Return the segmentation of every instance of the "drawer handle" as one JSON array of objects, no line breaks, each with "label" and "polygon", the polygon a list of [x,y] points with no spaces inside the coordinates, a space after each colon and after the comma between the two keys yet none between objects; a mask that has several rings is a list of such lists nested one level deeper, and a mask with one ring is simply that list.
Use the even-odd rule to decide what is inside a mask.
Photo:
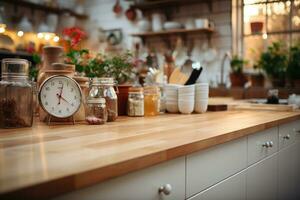
[{"label": "drawer handle", "polygon": [[264,142],[266,143],[262,144],[262,147],[268,148],[272,148],[273,146],[273,142],[271,141],[267,141],[269,142]]},{"label": "drawer handle", "polygon": [[290,135],[289,134],[285,136],[283,136],[283,139],[289,140],[290,139]]},{"label": "drawer handle", "polygon": [[170,195],[172,190],[172,186],[170,184],[166,184],[162,186],[159,188],[159,193],[161,194],[162,193],[166,195]]}]

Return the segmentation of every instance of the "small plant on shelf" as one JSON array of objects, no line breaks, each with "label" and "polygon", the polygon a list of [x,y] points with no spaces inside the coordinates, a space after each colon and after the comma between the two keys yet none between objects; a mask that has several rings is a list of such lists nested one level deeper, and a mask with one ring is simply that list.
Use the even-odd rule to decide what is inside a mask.
[{"label": "small plant on shelf", "polygon": [[300,43],[296,44],[296,45],[291,47],[289,53],[289,58],[287,71],[287,75],[290,80],[291,81],[292,81],[294,86],[298,88],[300,88]]},{"label": "small plant on shelf", "polygon": [[247,79],[243,72],[243,66],[248,62],[241,58],[239,58],[236,54],[231,60],[230,64],[231,68],[230,78],[232,87],[243,87],[244,85],[247,81]]},{"label": "small plant on shelf", "polygon": [[262,53],[258,62],[258,66],[262,68],[265,72],[269,78],[271,80],[274,87],[284,87],[285,83],[285,79],[287,66],[288,58],[288,53],[281,42],[275,42],[270,46],[268,47],[267,51]]}]

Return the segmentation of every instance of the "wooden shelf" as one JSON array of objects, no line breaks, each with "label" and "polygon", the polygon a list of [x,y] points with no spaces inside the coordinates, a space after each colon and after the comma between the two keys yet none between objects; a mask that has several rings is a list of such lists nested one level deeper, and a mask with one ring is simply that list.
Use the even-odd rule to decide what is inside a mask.
[{"label": "wooden shelf", "polygon": [[168,30],[156,32],[152,32],[136,33],[131,34],[131,36],[138,37],[142,37],[142,38],[154,36],[163,36],[170,35],[183,34],[198,33],[211,34],[215,31],[213,29],[209,28],[204,28],[200,29],[180,29]]},{"label": "wooden shelf", "polygon": [[[300,30],[287,30],[285,31],[276,31],[266,32],[267,36],[268,35],[284,34],[299,33],[300,33]],[[265,33],[260,32],[256,33],[244,34],[244,37],[257,36],[261,36]]]},{"label": "wooden shelf", "polygon": [[62,8],[46,6],[46,5],[34,3],[26,1],[18,0],[1,0],[1,2],[9,4],[12,4],[17,7],[26,7],[32,10],[38,10],[50,13],[62,14],[63,13],[68,13],[73,16],[74,16],[79,19],[87,19],[88,17],[88,16],[83,14],[79,14],[73,11],[73,10]]},{"label": "wooden shelf", "polygon": [[143,11],[159,9],[162,9],[174,7],[186,5],[200,3],[207,3],[210,10],[212,9],[212,1],[210,0],[158,0],[156,1],[149,1],[141,3],[135,3],[132,7]]}]

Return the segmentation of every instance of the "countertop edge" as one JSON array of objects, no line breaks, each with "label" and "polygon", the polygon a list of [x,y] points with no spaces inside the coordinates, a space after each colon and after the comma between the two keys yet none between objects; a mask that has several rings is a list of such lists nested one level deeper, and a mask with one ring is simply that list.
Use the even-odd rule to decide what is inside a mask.
[{"label": "countertop edge", "polygon": [[46,199],[51,198],[76,190],[97,184],[107,180],[149,167],[173,159],[183,156],[215,146],[247,136],[263,130],[287,123],[300,119],[300,114],[288,117],[264,123],[224,134],[206,139],[168,149],[122,162],[76,174],[67,176],[42,183],[40,183],[19,189],[0,194],[0,199]]}]

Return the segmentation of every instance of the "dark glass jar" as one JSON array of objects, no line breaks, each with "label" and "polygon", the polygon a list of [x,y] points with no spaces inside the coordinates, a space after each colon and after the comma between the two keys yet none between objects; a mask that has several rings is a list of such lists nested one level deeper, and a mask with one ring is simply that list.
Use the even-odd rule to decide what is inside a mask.
[{"label": "dark glass jar", "polygon": [[28,127],[32,126],[33,120],[33,88],[31,84],[28,79],[29,65],[29,61],[22,59],[18,59],[11,58],[7,59],[2,59],[2,79],[0,82],[0,128],[11,128]]}]

